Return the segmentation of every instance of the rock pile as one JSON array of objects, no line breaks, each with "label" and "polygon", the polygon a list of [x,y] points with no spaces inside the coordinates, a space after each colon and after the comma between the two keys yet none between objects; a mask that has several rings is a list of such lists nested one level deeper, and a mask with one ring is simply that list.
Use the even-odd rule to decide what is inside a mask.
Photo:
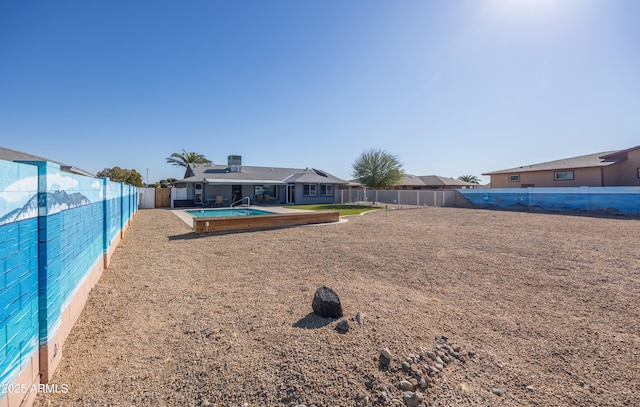
[{"label": "rock pile", "polygon": [[468,353],[462,351],[461,347],[450,343],[446,336],[436,336],[434,349],[420,348],[416,354],[409,354],[401,360],[394,361],[394,355],[386,348],[382,349],[379,356],[381,367],[387,366],[391,372],[395,366],[401,378],[395,385],[389,384],[376,384],[373,379],[367,379],[364,384],[369,394],[360,391],[356,397],[356,405],[361,407],[373,405],[394,405],[395,401],[410,407],[417,407],[421,405],[429,388],[433,387],[438,375],[442,373],[446,367],[456,360],[463,360],[466,355],[471,355],[472,351]]}]

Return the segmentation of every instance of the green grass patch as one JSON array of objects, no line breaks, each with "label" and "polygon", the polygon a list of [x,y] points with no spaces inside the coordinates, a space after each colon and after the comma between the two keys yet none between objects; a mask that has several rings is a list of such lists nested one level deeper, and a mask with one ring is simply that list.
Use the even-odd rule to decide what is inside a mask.
[{"label": "green grass patch", "polygon": [[329,210],[339,211],[340,216],[351,215],[357,215],[361,213],[369,211],[382,209],[381,207],[373,206],[350,205],[338,204],[316,204],[312,205],[301,205],[287,206],[287,208],[297,209],[312,210],[320,211]]}]

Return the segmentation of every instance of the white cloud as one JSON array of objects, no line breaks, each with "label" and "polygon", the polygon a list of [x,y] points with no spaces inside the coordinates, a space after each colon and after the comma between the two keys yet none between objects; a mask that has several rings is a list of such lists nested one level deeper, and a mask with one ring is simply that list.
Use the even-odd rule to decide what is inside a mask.
[{"label": "white cloud", "polygon": [[99,181],[95,181],[91,184],[91,188],[98,190],[98,195],[102,200],[104,197],[103,182]]},{"label": "white cloud", "polygon": [[60,173],[55,174],[47,174],[47,191],[64,190],[68,190],[78,186],[78,181],[74,178],[70,176],[65,176]]},{"label": "white cloud", "polygon": [[26,177],[18,180],[10,184],[2,191],[0,191],[0,198],[4,199],[7,202],[23,202],[30,198],[35,193],[38,191],[38,176],[33,176],[31,177]]}]

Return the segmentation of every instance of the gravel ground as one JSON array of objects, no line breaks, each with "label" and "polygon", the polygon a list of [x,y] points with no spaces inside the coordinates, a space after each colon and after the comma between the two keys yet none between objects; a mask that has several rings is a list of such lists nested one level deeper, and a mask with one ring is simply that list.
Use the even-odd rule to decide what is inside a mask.
[{"label": "gravel ground", "polygon": [[[342,224],[196,237],[186,225],[168,210],[141,210],[120,244],[65,345],[64,357],[51,382],[69,385],[67,394],[39,394],[35,406],[305,406],[414,405],[434,406],[499,405],[566,406],[640,406],[640,259],[639,220],[444,208],[370,212]],[[344,335],[335,331],[336,321],[311,314],[312,294],[323,284],[340,294],[346,317],[364,314],[362,326],[350,319],[351,329]],[[440,373],[431,372],[437,355],[446,360]],[[390,363],[379,355],[384,347],[392,354]]]}]

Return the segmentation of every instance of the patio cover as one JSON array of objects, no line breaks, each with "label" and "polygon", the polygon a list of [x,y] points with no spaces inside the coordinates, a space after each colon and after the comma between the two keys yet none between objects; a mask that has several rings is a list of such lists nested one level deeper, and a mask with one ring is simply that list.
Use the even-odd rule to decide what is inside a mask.
[{"label": "patio cover", "polygon": [[209,178],[205,178],[204,181],[210,185],[286,185],[287,183],[283,181],[269,180],[257,180],[235,179],[223,179]]}]

